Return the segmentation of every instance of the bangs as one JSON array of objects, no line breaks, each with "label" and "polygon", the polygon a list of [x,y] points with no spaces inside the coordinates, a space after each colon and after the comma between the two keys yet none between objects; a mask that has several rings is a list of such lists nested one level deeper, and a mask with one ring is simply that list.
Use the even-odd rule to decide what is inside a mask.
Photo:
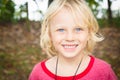
[{"label": "bangs", "polygon": [[[83,29],[85,29],[88,28],[90,26],[88,25],[88,16],[87,17],[85,13],[83,13],[84,12],[83,6],[76,3],[73,3],[72,5],[68,3],[66,3],[64,6],[71,14],[72,15],[77,27],[77,26]],[[80,6],[78,7],[78,5]],[[77,5],[76,4],[77,4]],[[88,15],[88,14],[87,15]]]}]

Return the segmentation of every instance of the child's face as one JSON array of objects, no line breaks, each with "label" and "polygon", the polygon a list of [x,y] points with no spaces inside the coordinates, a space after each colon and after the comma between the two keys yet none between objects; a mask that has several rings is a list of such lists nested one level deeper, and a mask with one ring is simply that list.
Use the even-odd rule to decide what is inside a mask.
[{"label": "child's face", "polygon": [[62,10],[61,10],[51,19],[50,26],[50,37],[53,44],[53,45],[58,53],[60,55],[66,57],[73,57],[77,56],[82,53],[86,45],[88,38],[89,34],[88,36],[88,31],[87,27],[85,28],[84,29],[79,26],[79,24],[81,24],[82,21],[81,20],[80,15],[78,18],[79,23],[78,26],[75,21],[75,20],[72,15],[70,11],[65,9],[66,8],[62,8]]}]

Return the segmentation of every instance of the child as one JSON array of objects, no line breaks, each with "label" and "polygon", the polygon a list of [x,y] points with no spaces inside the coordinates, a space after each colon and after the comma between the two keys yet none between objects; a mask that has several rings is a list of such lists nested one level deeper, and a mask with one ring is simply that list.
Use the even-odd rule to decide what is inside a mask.
[{"label": "child", "polygon": [[50,6],[44,18],[41,31],[41,37],[40,44],[42,48],[49,56],[54,56],[35,65],[30,75],[29,80],[117,80],[117,78],[110,66],[109,64],[99,59],[92,56],[91,57],[91,53],[94,47],[95,43],[95,42],[100,41],[104,38],[102,36],[98,34],[98,24],[92,13],[84,1],[85,0],[54,0]]}]

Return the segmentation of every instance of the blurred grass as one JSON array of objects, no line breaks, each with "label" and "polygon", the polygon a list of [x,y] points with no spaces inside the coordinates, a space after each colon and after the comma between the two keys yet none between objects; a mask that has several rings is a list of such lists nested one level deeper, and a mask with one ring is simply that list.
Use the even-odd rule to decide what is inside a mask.
[{"label": "blurred grass", "polygon": [[46,55],[41,53],[41,51],[39,47],[29,46],[24,46],[18,47],[17,45],[14,49],[8,50],[5,52],[1,52],[0,50],[0,65],[1,63],[0,68],[0,80],[28,80],[28,77],[34,65],[45,58],[46,56]]}]

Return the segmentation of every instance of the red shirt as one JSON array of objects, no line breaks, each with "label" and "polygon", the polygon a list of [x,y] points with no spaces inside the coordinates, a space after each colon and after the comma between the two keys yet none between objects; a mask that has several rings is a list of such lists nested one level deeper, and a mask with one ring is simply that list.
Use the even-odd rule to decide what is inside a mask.
[{"label": "red shirt", "polygon": [[[91,56],[91,57],[90,61],[87,67],[83,72],[78,74],[75,76],[75,80],[117,80],[117,78],[112,69],[110,65],[104,61],[97,58]],[[45,64],[46,61],[43,61],[41,62],[37,64],[36,64],[31,73],[29,77],[29,80],[55,80],[55,76],[57,76],[57,80],[72,80],[73,76],[65,76],[67,77],[59,76],[55,75],[55,74],[48,70]]]}]

